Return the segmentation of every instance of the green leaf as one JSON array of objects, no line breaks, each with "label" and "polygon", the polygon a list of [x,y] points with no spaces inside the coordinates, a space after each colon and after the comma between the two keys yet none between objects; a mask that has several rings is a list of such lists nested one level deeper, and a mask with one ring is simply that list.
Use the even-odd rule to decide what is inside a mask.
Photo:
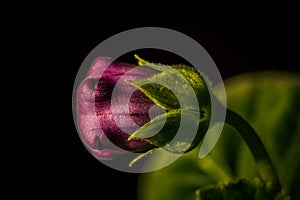
[{"label": "green leaf", "polygon": [[142,154],[141,154],[134,159],[129,163],[129,167],[131,167],[137,162],[141,159],[148,156],[150,154],[151,154],[156,151],[160,149],[159,148],[156,148],[152,149]]},{"label": "green leaf", "polygon": [[142,59],[135,55],[138,60],[139,65],[160,71],[155,75],[144,79],[138,80],[128,80],[129,83],[136,87],[149,97],[152,101],[163,108],[167,110],[184,109],[194,110],[196,111],[201,110],[201,111],[205,110],[206,114],[210,116],[210,98],[208,89],[203,79],[197,70],[193,67],[188,66],[184,65],[176,65],[170,66],[150,63]]},{"label": "green leaf", "polygon": [[[200,116],[200,113],[195,112],[191,111],[181,110],[173,110],[156,117],[149,122],[144,125],[130,136],[128,140],[135,138],[142,138],[157,146],[165,149],[172,152],[176,153],[180,153],[185,152],[196,146],[202,138],[207,130],[208,126],[208,121],[206,116]],[[193,131],[193,127],[195,128]]]},{"label": "green leaf", "polygon": [[188,80],[186,80],[184,76],[183,78],[182,74],[168,66],[164,66],[164,71],[160,73],[150,77],[144,79],[136,80],[129,80],[127,81],[140,90],[151,99],[154,103],[167,110],[186,109],[195,110],[199,110],[199,107],[202,107],[204,105],[199,105],[197,97],[194,89],[191,85]]},{"label": "green leaf", "polygon": [[203,107],[210,108],[211,104],[210,97],[207,85],[210,85],[210,82],[205,82],[202,76],[205,76],[205,74],[201,74],[201,76],[198,71],[193,67],[185,65],[173,65],[169,67],[171,67],[181,73],[186,80],[190,83],[194,90],[196,94],[200,107]]},{"label": "green leaf", "polygon": [[143,126],[129,137],[129,140],[136,138],[142,138],[159,147],[175,153],[180,153],[188,151],[195,147],[200,141],[207,130],[210,119],[210,98],[208,90],[203,79],[195,68],[183,65],[178,65],[170,66],[150,63],[142,59],[135,55],[138,60],[139,65],[153,69],[160,72],[159,73],[147,78],[138,80],[126,80],[131,84],[140,90],[151,99],[154,103],[167,111],[165,114],[158,116]]},{"label": "green leaf", "polygon": [[[162,85],[157,83],[160,78],[164,78],[164,74],[160,74],[154,76],[150,78],[140,80],[130,81],[126,81],[136,87],[149,97],[155,104],[163,108],[163,109],[170,110],[179,109],[180,105],[175,95],[171,90],[166,87]],[[149,82],[154,82],[150,85]]]}]

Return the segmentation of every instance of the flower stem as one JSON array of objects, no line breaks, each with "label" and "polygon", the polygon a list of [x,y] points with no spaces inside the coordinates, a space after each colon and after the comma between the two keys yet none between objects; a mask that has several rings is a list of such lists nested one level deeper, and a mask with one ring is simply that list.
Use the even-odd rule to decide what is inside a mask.
[{"label": "flower stem", "polygon": [[279,180],[273,165],[269,156],[262,142],[252,127],[240,116],[236,113],[232,111],[227,109],[226,118],[225,120],[227,124],[231,125],[242,137],[246,143],[252,154],[256,162],[257,167],[259,174],[263,181],[267,184],[271,184],[274,189],[276,190],[280,190],[281,186],[280,185]]}]

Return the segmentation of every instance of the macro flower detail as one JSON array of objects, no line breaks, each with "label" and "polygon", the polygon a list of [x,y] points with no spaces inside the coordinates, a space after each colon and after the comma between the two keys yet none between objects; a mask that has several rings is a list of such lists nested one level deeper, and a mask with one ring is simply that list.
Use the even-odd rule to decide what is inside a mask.
[{"label": "macro flower detail", "polygon": [[[197,147],[211,125],[217,122],[211,119],[211,100],[218,100],[215,96],[210,96],[209,89],[200,73],[193,67],[182,65],[174,65],[170,66],[148,62],[135,55],[138,61],[138,66],[116,62],[109,58],[104,57],[96,59],[92,64],[84,79],[80,84],[77,91],[77,105],[76,103],[78,131],[82,140],[85,145],[98,160],[110,160],[116,156],[127,152],[140,153],[135,158],[131,157],[127,167],[131,167],[139,160],[155,152],[163,152],[167,155],[174,154],[181,155],[188,152]],[[223,196],[225,200],[238,196],[242,198],[255,194],[256,199],[275,199],[289,199],[288,195],[282,188],[277,174],[267,150],[255,131],[247,121],[230,109],[226,109],[225,123],[235,130],[245,142],[251,152],[255,162],[258,174],[258,182],[240,179],[196,190],[196,198],[213,199]],[[202,169],[209,166],[202,162]],[[217,166],[217,171],[224,175]],[[217,106],[223,106],[220,101]]]},{"label": "macro flower detail", "polygon": [[[203,79],[195,68],[182,65],[167,66],[150,63],[136,56],[140,66],[136,66],[124,63],[113,62],[110,58],[104,57],[96,59],[91,66],[84,79],[79,86],[77,92],[77,120],[80,137],[88,149],[99,159],[110,159],[119,154],[124,153],[124,151],[135,152],[147,152],[153,149],[162,148],[174,153],[183,153],[192,149],[199,143],[208,128],[210,117],[210,102],[209,93]],[[184,136],[179,138],[179,141],[169,144],[175,136],[180,126],[185,128]],[[198,127],[194,138],[187,132],[190,126]],[[165,83],[171,83],[180,93],[174,94],[173,91],[163,85]],[[190,101],[190,90],[192,90],[196,100],[197,104]],[[156,114],[152,119],[149,115],[150,110]],[[188,118],[183,126],[182,123],[184,118]],[[128,99],[129,91],[135,91],[130,94],[130,98]],[[128,113],[124,112],[124,108],[128,108]],[[115,102],[113,110],[113,101]],[[157,134],[153,134],[156,130]]]}]

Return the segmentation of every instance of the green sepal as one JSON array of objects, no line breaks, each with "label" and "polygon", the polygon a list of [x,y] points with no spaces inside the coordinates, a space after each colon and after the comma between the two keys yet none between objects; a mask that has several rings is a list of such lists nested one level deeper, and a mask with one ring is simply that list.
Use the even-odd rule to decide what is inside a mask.
[{"label": "green sepal", "polygon": [[[162,73],[161,74],[155,75],[149,78],[137,80],[131,81],[133,80],[130,80],[126,81],[128,82],[140,90],[156,104],[164,109],[169,110],[179,109],[180,105],[174,93],[169,89],[168,88],[156,83],[160,79],[162,79],[172,78],[172,76],[167,77],[166,74]],[[149,82],[153,82],[152,84],[148,84]],[[169,79],[170,83],[173,80]]]},{"label": "green sepal", "polygon": [[[172,110],[154,118],[132,134],[129,138],[129,140],[135,138],[142,138],[146,140],[155,146],[163,148],[168,151],[175,153],[181,153],[186,152],[190,150],[196,146],[203,137],[208,128],[208,124],[207,116],[198,116],[201,114],[192,111],[178,110]],[[198,129],[196,133],[190,133],[190,127],[197,127],[198,125]],[[189,120],[182,123],[181,117],[188,119]],[[176,135],[176,142],[171,142]],[[180,135],[179,132],[179,125],[180,127]],[[197,135],[190,135],[195,134]]]},{"label": "green sepal", "polygon": [[[208,128],[210,117],[210,109],[211,103],[208,89],[203,79],[199,73],[195,68],[184,65],[176,65],[170,66],[158,64],[150,63],[142,59],[135,55],[138,60],[138,64],[144,67],[156,70],[158,73],[150,77],[138,80],[128,80],[126,81],[139,89],[157,105],[166,110],[166,113],[156,117],[149,122],[145,124],[128,138],[128,140],[135,138],[141,138],[146,140],[157,147],[163,148],[168,151],[175,153],[181,153],[189,151],[197,145],[203,137]],[[198,127],[198,130],[190,127]],[[177,135],[179,130],[181,134]],[[173,140],[176,135],[175,141]]]},{"label": "green sepal", "polygon": [[[201,76],[199,73],[195,68],[190,66],[184,65],[172,65],[170,67],[176,70],[181,73],[184,78],[188,81],[194,90],[195,93],[197,97],[198,103],[200,108],[207,108],[210,112],[211,103],[209,91],[207,85],[207,84],[210,85],[210,82],[205,82],[203,78],[205,76],[204,72]],[[207,81],[209,80],[207,79],[206,79]]]},{"label": "green sepal", "polygon": [[156,151],[160,149],[161,148],[155,148],[153,149],[152,149],[146,152],[141,154],[134,159],[129,163],[129,167],[131,167],[137,162],[141,159],[148,156],[149,155]]},{"label": "green sepal", "polygon": [[[171,65],[171,66],[152,63],[146,61],[135,55],[138,60],[138,64],[144,67],[150,68],[160,72],[150,77],[144,79],[136,80],[128,80],[128,82],[140,90],[151,99],[154,103],[167,110],[180,109],[201,110],[199,111],[205,110],[207,115],[210,115],[210,110],[211,104],[209,92],[206,84],[204,80],[197,70],[193,67],[185,65]],[[191,101],[191,97],[195,94],[198,102],[199,108],[194,108],[195,104]],[[177,97],[185,97],[184,101],[180,101]],[[170,88],[174,89],[179,92],[176,95]],[[193,93],[189,92],[191,87],[193,89]]]}]

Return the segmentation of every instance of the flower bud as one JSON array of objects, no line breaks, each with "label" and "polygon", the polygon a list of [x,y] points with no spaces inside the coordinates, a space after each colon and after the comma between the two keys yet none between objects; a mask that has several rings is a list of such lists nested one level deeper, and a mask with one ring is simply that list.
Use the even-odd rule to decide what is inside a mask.
[{"label": "flower bud", "polygon": [[[120,148],[126,151],[133,152],[146,152],[156,148],[162,148],[174,153],[184,153],[194,148],[199,142],[207,131],[210,119],[210,98],[208,90],[204,81],[198,72],[195,68],[182,65],[166,66],[149,63],[136,56],[138,63],[144,67],[137,67],[128,64],[115,62],[108,58],[99,58],[95,60],[85,78],[81,83],[78,89],[77,98],[77,116],[79,132],[83,141],[88,148],[99,159],[109,159],[122,152]],[[164,114],[157,111],[158,115],[151,119],[149,115],[149,110],[156,106],[165,110]],[[176,136],[179,127],[184,127],[184,134],[178,141],[171,143],[172,139]],[[164,83],[174,88],[177,92],[175,95]],[[195,131],[196,135],[191,141],[190,130]],[[191,101],[190,95],[193,94],[196,100],[196,104]],[[134,89],[129,101],[128,96],[131,90]],[[190,129],[190,127],[199,127],[198,129]],[[113,105],[113,101],[117,102],[117,105]],[[129,114],[124,112],[128,108]],[[182,120],[185,118],[189,120]]]},{"label": "flower bud", "polygon": [[[148,142],[142,139],[138,139],[128,140],[129,135],[120,128],[125,128],[130,129],[127,116],[121,119],[123,127],[119,127],[119,124],[116,124],[114,117],[122,117],[122,113],[118,113],[118,116],[113,116],[111,108],[111,101],[112,93],[118,81],[119,90],[117,96],[120,107],[127,106],[128,102],[123,99],[126,94],[127,89],[134,86],[120,79],[126,72],[126,78],[133,80],[143,78],[147,76],[144,70],[134,70],[134,74],[129,72],[134,66],[132,65],[114,62],[109,58],[104,58],[102,57],[95,60],[88,72],[85,79],[80,83],[77,93],[77,118],[79,133],[84,143],[87,147],[98,159],[109,159],[116,155],[121,153],[120,149],[116,148],[114,145],[127,151],[136,152],[144,152],[154,147]],[[141,126],[150,120],[148,113],[150,107],[154,105],[154,104],[145,94],[138,90],[136,90],[131,97],[129,104],[129,110],[131,119],[137,124]],[[97,76],[102,73],[101,77]]]}]

